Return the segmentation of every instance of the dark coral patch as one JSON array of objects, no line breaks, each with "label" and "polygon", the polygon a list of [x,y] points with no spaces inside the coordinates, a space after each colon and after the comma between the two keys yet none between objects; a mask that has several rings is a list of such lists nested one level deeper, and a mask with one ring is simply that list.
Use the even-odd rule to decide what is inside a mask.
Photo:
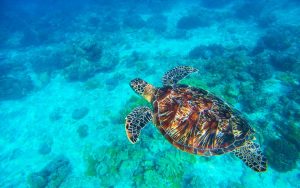
[{"label": "dark coral patch", "polygon": [[204,59],[209,59],[215,57],[222,56],[225,52],[225,50],[223,46],[218,44],[212,44],[207,46],[203,45],[200,45],[195,47],[189,52],[188,57],[188,58],[193,59],[203,58]]},{"label": "dark coral patch", "polygon": [[292,144],[283,139],[276,139],[269,141],[266,152],[267,158],[269,159],[269,163],[271,167],[280,172],[286,172],[296,168],[296,162],[298,158],[299,160],[299,152],[298,152],[296,147]]},{"label": "dark coral patch", "polygon": [[75,109],[72,114],[72,118],[76,120],[79,120],[83,118],[88,114],[89,110],[87,107],[83,107],[81,108]]},{"label": "dark coral patch", "polygon": [[24,74],[19,74],[21,75],[9,76],[0,76],[0,100],[15,100],[20,99],[26,96],[31,92],[33,91],[35,87],[32,80],[28,75]]},{"label": "dark coral patch", "polygon": [[77,129],[77,132],[80,138],[84,138],[88,136],[88,125],[84,124],[80,125]]},{"label": "dark coral patch", "polygon": [[167,27],[167,17],[163,15],[154,15],[147,19],[146,24],[147,27],[151,29],[152,29],[158,33],[160,33],[166,31]]},{"label": "dark coral patch", "polygon": [[140,15],[136,14],[131,14],[129,13],[127,17],[124,18],[123,23],[124,26],[129,27],[135,29],[139,29],[143,28],[146,24],[146,23]]},{"label": "dark coral patch", "polygon": [[256,2],[250,1],[246,1],[243,3],[235,9],[235,17],[242,20],[247,20],[253,18],[259,18],[260,16],[263,12],[266,5],[266,4],[263,3],[259,1],[254,1]]},{"label": "dark coral patch", "polygon": [[201,27],[206,27],[211,25],[212,24],[211,20],[206,18],[207,17],[194,15],[189,15],[187,16],[183,16],[182,19],[181,17],[177,23],[177,28],[179,29],[183,29],[187,30],[194,29]]},{"label": "dark coral patch", "polygon": [[68,159],[62,156],[55,159],[49,162],[41,171],[32,173],[28,176],[28,182],[31,188],[32,187],[60,187],[60,185],[64,182],[71,172],[72,171],[72,167]]},{"label": "dark coral patch", "polygon": [[220,0],[216,1],[208,0],[202,0],[201,3],[202,6],[206,8],[222,8],[231,3],[229,2],[231,1],[225,0]]},{"label": "dark coral patch", "polygon": [[285,71],[291,71],[295,69],[293,68],[296,68],[298,60],[297,59],[296,55],[284,54],[275,54],[270,56],[270,62],[272,66],[278,70]]},{"label": "dark coral patch", "polygon": [[250,55],[255,55],[261,53],[265,50],[271,50],[276,52],[280,52],[288,49],[291,45],[291,43],[289,37],[284,33],[286,32],[275,30],[269,30],[265,35],[258,39],[256,45],[252,51]]}]

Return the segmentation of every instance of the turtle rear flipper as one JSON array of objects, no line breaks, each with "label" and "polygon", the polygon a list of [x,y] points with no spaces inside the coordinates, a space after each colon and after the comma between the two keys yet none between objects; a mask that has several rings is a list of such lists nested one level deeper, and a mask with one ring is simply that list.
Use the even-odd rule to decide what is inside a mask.
[{"label": "turtle rear flipper", "polygon": [[152,113],[150,108],[146,107],[136,107],[132,112],[127,115],[125,124],[125,128],[127,136],[130,142],[134,144],[135,143],[137,142],[142,128],[144,128],[147,123],[152,119]]},{"label": "turtle rear flipper", "polygon": [[190,74],[198,71],[198,69],[188,66],[178,66],[174,68],[165,73],[165,74],[162,79],[164,87],[165,86],[172,86],[174,85],[182,79],[189,75]]},{"label": "turtle rear flipper", "polygon": [[247,141],[244,145],[234,150],[233,153],[238,157],[244,161],[244,163],[252,169],[258,172],[263,172],[267,170],[267,160],[265,156],[263,155],[259,145],[251,141]]}]

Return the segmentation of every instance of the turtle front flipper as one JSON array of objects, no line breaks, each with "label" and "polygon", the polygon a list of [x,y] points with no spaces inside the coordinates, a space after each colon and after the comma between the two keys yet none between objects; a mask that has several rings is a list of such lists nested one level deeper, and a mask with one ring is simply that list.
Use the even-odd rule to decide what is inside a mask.
[{"label": "turtle front flipper", "polygon": [[150,108],[148,107],[136,107],[132,112],[127,115],[125,124],[125,128],[127,136],[130,142],[133,143],[133,144],[137,142],[142,128],[144,128],[147,123],[152,119],[152,112]]},{"label": "turtle front flipper", "polygon": [[244,163],[252,169],[258,172],[263,172],[267,170],[267,160],[265,156],[263,155],[259,145],[251,141],[247,141],[244,145],[234,150],[233,153],[238,157],[244,161]]},{"label": "turtle front flipper", "polygon": [[190,74],[198,71],[198,69],[188,66],[178,66],[174,68],[165,73],[165,74],[162,79],[163,85],[166,86],[172,86],[174,85],[182,79],[189,75]]}]

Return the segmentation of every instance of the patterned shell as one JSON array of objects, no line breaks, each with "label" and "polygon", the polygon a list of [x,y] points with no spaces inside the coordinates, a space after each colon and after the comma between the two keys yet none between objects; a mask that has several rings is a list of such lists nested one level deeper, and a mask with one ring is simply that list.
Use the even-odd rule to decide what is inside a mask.
[{"label": "patterned shell", "polygon": [[174,88],[168,86],[158,89],[153,102],[154,112],[154,122],[159,130],[166,138],[169,142],[179,149],[187,152],[205,156],[218,155],[231,151],[245,143],[245,141],[250,139],[254,132],[244,118],[243,118],[227,104],[220,99],[204,90],[183,85],[178,85]]}]

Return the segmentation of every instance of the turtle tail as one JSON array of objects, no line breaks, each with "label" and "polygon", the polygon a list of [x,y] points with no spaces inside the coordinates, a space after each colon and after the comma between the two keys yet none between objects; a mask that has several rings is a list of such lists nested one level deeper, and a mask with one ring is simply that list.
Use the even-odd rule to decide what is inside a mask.
[{"label": "turtle tail", "polygon": [[137,79],[133,79],[130,83],[131,88],[138,94],[143,96],[148,102],[152,102],[153,98],[154,98],[155,92],[156,89],[150,84],[143,80],[139,78],[135,78]]},{"label": "turtle tail", "polygon": [[255,171],[259,172],[263,172],[267,170],[267,160],[265,156],[263,155],[259,145],[251,141],[247,141],[244,145],[234,150],[233,153],[242,160],[248,166]]}]

